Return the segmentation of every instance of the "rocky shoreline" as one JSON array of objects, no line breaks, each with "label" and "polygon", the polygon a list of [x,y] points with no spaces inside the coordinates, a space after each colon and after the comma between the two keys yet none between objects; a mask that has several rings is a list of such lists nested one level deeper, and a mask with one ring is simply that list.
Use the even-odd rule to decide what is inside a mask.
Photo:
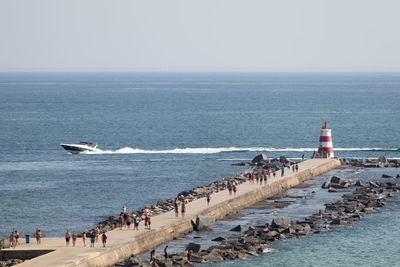
[{"label": "rocky shoreline", "polygon": [[385,156],[381,156],[376,159],[349,159],[351,160],[344,159],[340,159],[342,165],[345,166],[359,167],[370,168],[400,168],[400,162],[397,160],[388,160]]},{"label": "rocky shoreline", "polygon": [[[400,190],[400,185],[388,182],[377,181],[366,184],[360,181],[355,182],[349,179],[333,176],[330,181],[323,184],[322,188],[328,189],[345,190],[354,187],[355,189],[352,193],[344,194],[341,200],[333,203],[326,203],[324,212],[321,210],[317,213],[295,222],[288,218],[274,218],[270,224],[250,226],[249,229],[242,234],[225,239],[221,237],[212,240],[219,241],[219,245],[212,246],[205,250],[201,250],[201,244],[189,243],[185,251],[169,255],[168,261],[165,261],[164,256],[159,256],[155,257],[155,266],[195,266],[196,263],[210,262],[215,263],[227,260],[231,260],[245,258],[253,256],[259,256],[267,248],[269,243],[280,239],[308,237],[312,234],[320,234],[330,230],[330,228],[353,223],[355,221],[362,219],[365,214],[372,213],[378,208],[384,206],[386,201]],[[127,267],[132,266],[151,266],[139,260],[137,257],[133,256],[128,261],[114,265]],[[243,230],[240,225],[231,230],[239,232]],[[188,256],[188,250],[192,251]]]}]

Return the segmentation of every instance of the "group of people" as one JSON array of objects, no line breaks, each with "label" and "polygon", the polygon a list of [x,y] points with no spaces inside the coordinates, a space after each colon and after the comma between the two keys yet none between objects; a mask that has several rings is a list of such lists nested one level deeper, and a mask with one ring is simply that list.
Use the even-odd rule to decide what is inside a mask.
[{"label": "group of people", "polygon": [[[132,218],[131,217],[126,211],[126,206],[123,206],[122,211],[119,216],[118,219],[118,227],[122,230],[124,226],[124,228],[129,230],[132,222]],[[134,216],[133,220],[134,226],[134,230],[139,230],[139,225],[142,220],[143,219],[144,219],[145,223],[145,229],[151,230],[151,219],[149,215],[147,214],[143,217],[145,218],[140,217],[139,215]]]},{"label": "group of people", "polygon": [[255,182],[258,184],[262,185],[264,181],[265,185],[267,183],[267,179],[270,179],[271,175],[272,174],[275,179],[276,175],[276,172],[274,168],[271,172],[271,169],[267,169],[265,172],[256,174],[253,173],[249,174],[249,178],[250,182],[254,184]]},{"label": "group of people", "polygon": [[[100,231],[98,227],[96,227],[90,234],[89,236],[91,244],[90,243],[90,247],[95,247],[95,243],[97,243],[100,235]],[[71,237],[72,239],[72,246],[75,247],[76,245],[77,235],[75,231],[71,234],[69,230],[66,231],[65,236],[66,246],[68,247],[70,243]],[[104,247],[106,246],[107,238],[108,238],[105,232],[103,232],[101,236],[101,238],[103,246]],[[81,236],[83,243],[84,247],[86,247],[86,245],[87,233],[82,233],[82,236]]]},{"label": "group of people", "polygon": [[13,230],[10,236],[10,247],[16,248],[15,247],[18,245],[20,245],[19,240],[19,234],[18,230]]},{"label": "group of people", "polygon": [[284,162],[281,168],[281,176],[284,176],[286,166],[290,171],[291,168],[293,172],[298,172],[299,168],[298,163],[295,163],[291,165],[291,163],[289,162]]},{"label": "group of people", "polygon": [[[184,218],[186,211],[186,207],[187,201],[185,197],[184,196],[181,202],[181,212],[182,218]],[[174,204],[175,216],[178,217],[179,215],[179,202],[178,197],[174,199]]]}]

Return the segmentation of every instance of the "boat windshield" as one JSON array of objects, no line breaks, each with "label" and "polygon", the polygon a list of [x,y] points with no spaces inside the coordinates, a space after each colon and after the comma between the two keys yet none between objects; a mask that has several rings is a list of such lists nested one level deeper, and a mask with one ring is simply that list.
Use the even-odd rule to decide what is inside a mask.
[{"label": "boat windshield", "polygon": [[85,142],[80,142],[81,145],[86,145],[92,147],[96,147],[97,145],[93,143]]}]

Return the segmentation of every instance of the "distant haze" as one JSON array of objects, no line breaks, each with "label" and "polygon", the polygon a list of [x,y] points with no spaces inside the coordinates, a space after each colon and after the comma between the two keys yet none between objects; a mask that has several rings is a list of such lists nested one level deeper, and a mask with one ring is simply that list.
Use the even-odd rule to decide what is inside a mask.
[{"label": "distant haze", "polygon": [[0,5],[0,71],[281,71],[345,71],[400,71],[400,1],[340,0],[331,1],[315,0],[240,0],[192,0],[96,1],[70,0],[66,1],[48,0],[1,0]]}]

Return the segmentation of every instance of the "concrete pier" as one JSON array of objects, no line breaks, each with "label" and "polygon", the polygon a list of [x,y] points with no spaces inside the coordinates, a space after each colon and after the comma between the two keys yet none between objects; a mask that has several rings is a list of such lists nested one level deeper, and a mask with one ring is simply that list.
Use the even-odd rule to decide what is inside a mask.
[{"label": "concrete pier", "polygon": [[174,238],[187,234],[193,230],[191,220],[195,220],[196,216],[201,215],[215,216],[218,220],[256,203],[268,197],[275,195],[314,177],[340,166],[339,159],[311,159],[299,164],[299,173],[294,173],[290,170],[285,171],[285,176],[281,177],[278,171],[276,178],[270,178],[267,184],[260,185],[247,182],[239,185],[237,194],[230,196],[227,190],[212,194],[210,206],[208,208],[205,198],[195,200],[187,204],[187,211],[184,219],[175,217],[174,210],[157,216],[152,217],[152,230],[145,230],[142,222],[139,231],[117,229],[107,232],[107,247],[103,248],[100,239],[95,248],[90,248],[90,238],[86,239],[87,247],[83,247],[82,239],[78,238],[76,247],[72,247],[72,242],[66,248],[64,238],[42,238],[42,245],[36,245],[36,240],[32,240],[32,244],[23,244],[15,249],[19,251],[28,250],[54,250],[54,251],[27,261],[17,266],[61,266],[65,267],[70,266],[111,266],[118,262],[129,258],[132,254],[136,255],[167,242]]}]

